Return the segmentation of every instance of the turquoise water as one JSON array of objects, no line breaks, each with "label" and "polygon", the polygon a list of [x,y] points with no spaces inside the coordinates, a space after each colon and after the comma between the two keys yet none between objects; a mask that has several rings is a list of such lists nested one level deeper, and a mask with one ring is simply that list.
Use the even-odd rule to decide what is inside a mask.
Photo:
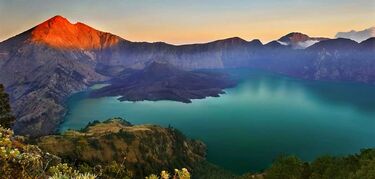
[{"label": "turquoise water", "polygon": [[208,145],[208,160],[213,163],[237,173],[260,170],[265,168],[278,156],[282,154],[294,154],[305,160],[312,160],[317,156],[325,154],[340,155],[358,152],[361,148],[375,147],[375,87],[361,84],[305,81],[253,70],[230,70],[229,72],[241,81],[237,87],[226,90],[226,94],[218,98],[208,98],[201,100],[193,100],[192,104],[187,104],[171,101],[145,102],[119,102],[113,97],[94,99],[87,98],[87,92],[77,93],[70,98],[67,103],[69,111],[60,130],[71,128],[78,129],[84,127],[89,121],[106,119],[112,117],[122,117],[134,124],[150,123],[166,126],[171,125],[179,129],[185,134],[190,137],[202,140]]}]

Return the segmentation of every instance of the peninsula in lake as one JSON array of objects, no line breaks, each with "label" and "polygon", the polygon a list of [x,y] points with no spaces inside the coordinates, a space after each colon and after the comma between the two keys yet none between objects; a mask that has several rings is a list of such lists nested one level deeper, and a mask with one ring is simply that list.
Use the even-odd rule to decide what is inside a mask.
[{"label": "peninsula in lake", "polygon": [[152,101],[163,100],[171,100],[186,103],[191,103],[191,99],[202,99],[206,97],[219,97],[219,95],[225,93],[223,89],[235,86],[235,82],[227,75],[222,73],[218,73],[198,71],[187,71],[180,69],[165,62],[160,62],[154,61],[143,69],[141,70],[125,70],[116,76],[119,76],[113,80],[111,85],[96,90],[91,93],[91,97],[118,96],[122,96],[118,99],[121,101],[139,101],[148,100]]}]

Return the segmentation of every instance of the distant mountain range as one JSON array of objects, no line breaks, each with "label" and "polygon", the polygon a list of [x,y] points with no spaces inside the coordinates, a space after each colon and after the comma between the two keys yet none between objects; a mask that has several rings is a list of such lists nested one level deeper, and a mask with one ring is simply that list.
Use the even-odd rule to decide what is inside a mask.
[{"label": "distant mountain range", "polygon": [[338,32],[336,35],[337,38],[346,38],[351,39],[358,42],[361,42],[368,39],[372,37],[375,37],[375,27],[373,27],[359,31],[352,30],[348,32]]},{"label": "distant mountain range", "polygon": [[352,40],[339,38],[333,39],[311,37],[300,33],[292,33],[267,44],[262,44],[259,40],[247,41],[237,37],[201,44],[181,45],[177,46],[161,42],[154,43],[140,42],[132,42],[112,34],[99,31],[81,23],[72,24],[66,19],[60,16],[56,16],[35,27],[0,43],[0,83],[3,83],[10,94],[13,108],[18,119],[14,127],[16,132],[35,136],[49,134],[55,132],[66,110],[64,104],[67,97],[75,92],[83,90],[95,83],[112,79],[119,73],[127,69],[142,69],[151,62],[161,60],[171,65],[185,70],[208,69],[239,68],[248,67],[280,73],[303,79],[320,80],[349,81],[375,84],[375,38],[371,38],[359,43]]}]

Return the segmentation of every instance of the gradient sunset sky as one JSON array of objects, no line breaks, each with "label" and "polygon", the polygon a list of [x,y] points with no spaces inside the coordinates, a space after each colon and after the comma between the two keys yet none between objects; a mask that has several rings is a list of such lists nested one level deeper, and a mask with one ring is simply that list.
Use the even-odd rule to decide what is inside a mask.
[{"label": "gradient sunset sky", "polygon": [[290,32],[296,31],[305,33],[311,36],[333,37],[338,31],[361,30],[375,26],[375,0],[271,0],[151,0],[34,0],[0,0],[0,41],[20,33],[56,15],[62,15],[74,23],[79,21],[89,25],[99,30],[110,32],[132,41],[147,41],[151,42],[160,41],[176,44],[198,43],[237,36],[247,40],[258,39],[265,42],[276,39]]}]

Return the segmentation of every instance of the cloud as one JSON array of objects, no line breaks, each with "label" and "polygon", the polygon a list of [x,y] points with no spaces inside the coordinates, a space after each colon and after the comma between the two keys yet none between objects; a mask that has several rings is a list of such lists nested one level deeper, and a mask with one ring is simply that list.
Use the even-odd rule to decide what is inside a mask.
[{"label": "cloud", "polygon": [[336,34],[336,38],[344,38],[351,39],[358,42],[362,42],[362,41],[366,40],[371,37],[375,37],[375,27],[372,27],[361,31],[357,31],[353,30],[348,32],[339,32]]},{"label": "cloud", "polygon": [[285,46],[290,45],[288,43],[280,41],[277,41],[278,43]]},{"label": "cloud", "polygon": [[318,40],[306,40],[308,41],[298,42],[295,48],[300,49],[304,49],[310,46],[315,44],[316,43],[320,41]]},{"label": "cloud", "polygon": [[276,41],[282,45],[287,46],[292,45],[290,46],[294,49],[304,49],[320,41],[318,40],[308,40],[304,41],[291,44],[286,42],[280,41]]}]

